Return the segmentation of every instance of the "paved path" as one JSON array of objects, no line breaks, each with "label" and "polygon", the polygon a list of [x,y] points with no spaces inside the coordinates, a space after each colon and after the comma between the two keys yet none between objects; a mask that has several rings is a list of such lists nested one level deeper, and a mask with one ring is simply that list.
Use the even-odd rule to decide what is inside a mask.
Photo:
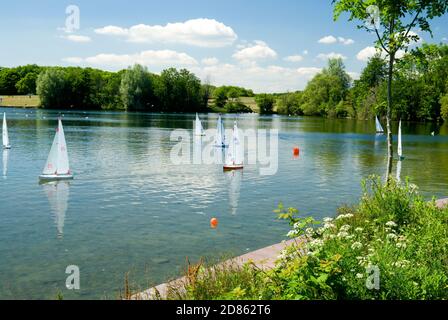
[{"label": "paved path", "polygon": [[436,201],[437,206],[440,208],[442,208],[448,206],[448,197],[447,199],[443,199]]}]

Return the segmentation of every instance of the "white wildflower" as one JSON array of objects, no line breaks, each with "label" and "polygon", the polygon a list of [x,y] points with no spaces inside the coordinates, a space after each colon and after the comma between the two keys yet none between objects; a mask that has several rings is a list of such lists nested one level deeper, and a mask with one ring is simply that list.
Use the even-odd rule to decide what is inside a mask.
[{"label": "white wildflower", "polygon": [[397,235],[393,233],[388,233],[390,234],[387,234],[386,238],[389,240],[395,240],[399,237]]},{"label": "white wildflower", "polygon": [[357,250],[362,248],[363,247],[362,243],[358,242],[354,242],[351,247],[353,250]]},{"label": "white wildflower", "polygon": [[359,233],[363,232],[364,229],[360,227],[356,228],[355,231]]},{"label": "white wildflower", "polygon": [[314,229],[312,228],[307,228],[305,231],[306,235],[310,236],[314,233]]},{"label": "white wildflower", "polygon": [[357,273],[356,276],[356,278],[361,279],[365,276],[364,275],[360,273]]},{"label": "white wildflower", "polygon": [[349,236],[350,235],[346,232],[339,232],[337,235],[338,238],[344,238]]},{"label": "white wildflower", "polygon": [[390,221],[386,223],[386,226],[393,228],[398,226],[397,225],[394,221]]},{"label": "white wildflower", "polygon": [[350,230],[351,226],[349,225],[343,225],[340,229],[341,232],[348,232]]},{"label": "white wildflower", "polygon": [[327,217],[323,219],[324,224],[325,223],[329,223],[333,222],[334,219],[329,217]]},{"label": "white wildflower", "polygon": [[292,230],[288,232],[286,236],[291,238],[296,237],[298,236],[298,232],[296,230]]}]

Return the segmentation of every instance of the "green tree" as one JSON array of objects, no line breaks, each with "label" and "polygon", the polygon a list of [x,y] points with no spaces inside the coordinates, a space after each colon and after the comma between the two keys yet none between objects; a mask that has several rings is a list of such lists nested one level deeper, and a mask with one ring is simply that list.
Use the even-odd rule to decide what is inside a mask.
[{"label": "green tree", "polygon": [[68,106],[65,102],[65,95],[67,87],[66,77],[66,73],[63,69],[59,68],[49,68],[40,74],[36,82],[37,92],[40,98],[41,106],[47,108],[63,108]]},{"label": "green tree", "polygon": [[32,73],[27,73],[25,77],[18,81],[15,86],[17,90],[18,94],[26,95],[29,94],[33,95],[36,94],[36,83],[38,75],[37,73],[31,72]]},{"label": "green tree", "polygon": [[442,118],[446,121],[448,121],[448,94],[447,94],[440,99],[441,109],[441,114]]},{"label": "green tree", "polygon": [[[385,52],[388,56],[389,64],[388,62],[387,99],[387,128],[388,158],[386,179],[388,182],[392,173],[393,157],[392,132],[391,129],[392,95],[392,86],[394,71],[394,64],[396,60],[397,53],[401,50],[406,50],[411,42],[418,40],[419,36],[411,32],[412,29],[418,26],[422,32],[428,32],[432,34],[429,21],[444,14],[448,8],[448,2],[444,0],[333,0],[334,10],[334,18],[338,19],[343,12],[348,12],[350,15],[349,20],[361,20],[362,22],[358,27],[363,28],[370,32],[374,32],[377,37],[376,46]],[[376,7],[377,10],[368,10]],[[377,11],[378,16],[375,16],[375,11]],[[382,34],[379,27],[382,26]],[[371,22],[367,25],[365,22]]]},{"label": "green tree", "polygon": [[262,114],[272,114],[275,102],[275,100],[273,96],[268,94],[259,94],[261,95],[257,95],[255,99],[257,104],[259,108],[259,113]]},{"label": "green tree", "polygon": [[150,75],[146,68],[138,64],[137,64],[125,71],[122,77],[119,91],[124,109],[130,111],[142,111],[149,110],[153,107],[155,100],[154,98],[153,83]]},{"label": "green tree", "polygon": [[218,108],[224,108],[227,101],[227,97],[226,90],[222,87],[218,87],[220,88],[215,89],[214,93],[215,105]]}]

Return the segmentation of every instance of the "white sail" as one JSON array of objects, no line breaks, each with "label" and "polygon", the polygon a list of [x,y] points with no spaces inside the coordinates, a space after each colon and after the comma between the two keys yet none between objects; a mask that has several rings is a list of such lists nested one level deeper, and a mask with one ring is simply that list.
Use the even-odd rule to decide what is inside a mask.
[{"label": "white sail", "polygon": [[69,191],[69,182],[59,181],[61,182],[54,182],[47,184],[43,185],[44,190],[49,200],[50,206],[55,218],[55,222],[58,232],[58,236],[62,237],[65,220],[66,212],[68,207]]},{"label": "white sail", "polygon": [[240,165],[244,164],[243,163],[242,156],[241,143],[239,137],[239,133],[237,125],[237,123],[235,120],[233,132],[233,136],[228,149],[227,151],[226,162],[225,164],[229,166]]},{"label": "white sail", "polygon": [[399,158],[401,158],[403,157],[402,142],[402,136],[401,123],[401,119],[399,123],[398,138],[398,154]]},{"label": "white sail", "polygon": [[67,149],[64,132],[61,120],[59,118],[58,126],[48,158],[45,167],[43,171],[43,175],[65,175],[70,174],[68,154]]},{"label": "white sail", "polygon": [[58,129],[59,134],[58,137],[59,138],[58,145],[58,163],[57,174],[62,175],[60,174],[65,175],[70,173],[69,161],[67,147],[66,143],[65,136],[62,124],[62,122],[59,118]]},{"label": "white sail", "polygon": [[3,121],[2,132],[2,137],[3,147],[6,148],[10,148],[10,143],[9,138],[7,125],[6,118],[6,113],[4,113]]},{"label": "white sail", "polygon": [[225,144],[225,134],[223,125],[222,120],[220,115],[217,122],[217,130],[215,140],[215,146],[220,147],[224,146]]},{"label": "white sail", "polygon": [[196,136],[200,136],[204,135],[204,131],[202,125],[202,124],[197,113],[196,112],[195,129],[195,134]]},{"label": "white sail", "polygon": [[376,117],[376,132],[379,133],[383,133],[384,131],[384,130],[377,116]]}]

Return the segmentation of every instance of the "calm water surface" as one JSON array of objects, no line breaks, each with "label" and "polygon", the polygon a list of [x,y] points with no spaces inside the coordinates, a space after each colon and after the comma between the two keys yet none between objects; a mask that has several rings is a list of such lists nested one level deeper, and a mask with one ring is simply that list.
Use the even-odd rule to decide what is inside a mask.
[{"label": "calm water surface", "polygon": [[[288,229],[284,222],[277,221],[273,211],[279,202],[299,208],[302,215],[312,215],[318,218],[334,215],[338,206],[357,202],[360,192],[360,180],[369,174],[384,174],[386,145],[384,136],[375,136],[374,122],[312,118],[245,115],[237,116],[240,129],[279,129],[279,167],[276,176],[261,176],[257,165],[246,166],[243,172],[224,174],[220,165],[175,165],[170,162],[170,152],[176,143],[169,140],[172,130],[178,128],[192,130],[194,115],[62,112],[71,165],[76,179],[68,183],[40,185],[38,179],[46,160],[53,139],[59,111],[0,109],[7,112],[12,150],[2,152],[3,177],[0,176],[0,299],[20,298],[54,299],[59,291],[67,299],[92,298],[116,298],[122,285],[125,273],[131,270],[131,279],[143,288],[163,281],[183,268],[186,255],[193,261],[202,256],[215,257],[224,253],[236,255],[281,241]],[[402,176],[409,176],[426,196],[447,196],[448,174],[448,126],[436,128],[429,124],[403,124],[405,160],[402,164]],[[65,289],[65,268],[70,265],[78,265],[81,271],[81,291],[72,292]],[[217,114],[203,114],[204,128],[215,128]],[[220,222],[218,230],[210,230],[209,220],[216,216]],[[297,145],[301,148],[300,159],[292,159],[292,148]],[[235,116],[225,116],[225,128],[231,128]],[[429,133],[435,130],[440,134],[432,138]]]}]

